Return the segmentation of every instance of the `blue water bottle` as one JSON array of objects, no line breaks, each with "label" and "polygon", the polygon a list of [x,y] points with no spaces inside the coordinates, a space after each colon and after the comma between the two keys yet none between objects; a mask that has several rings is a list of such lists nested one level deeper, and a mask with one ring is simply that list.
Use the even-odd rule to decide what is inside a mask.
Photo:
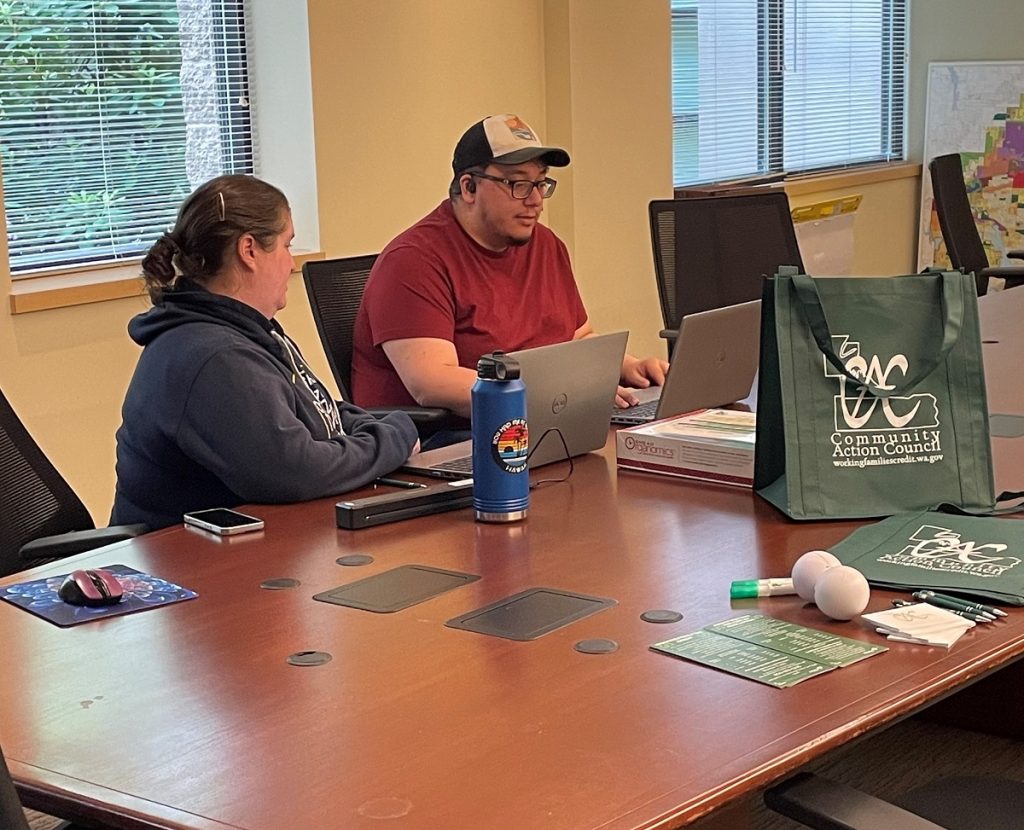
[{"label": "blue water bottle", "polygon": [[473,448],[473,494],[476,520],[483,522],[512,522],[526,518],[529,499],[529,480],[527,468],[528,434],[526,415],[526,391],[517,361],[500,351],[480,357],[477,366],[477,378],[471,390],[472,439]]}]

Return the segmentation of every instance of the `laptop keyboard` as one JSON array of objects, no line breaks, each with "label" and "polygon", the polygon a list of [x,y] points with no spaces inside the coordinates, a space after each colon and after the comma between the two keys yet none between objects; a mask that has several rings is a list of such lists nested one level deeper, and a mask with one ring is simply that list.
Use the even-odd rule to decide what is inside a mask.
[{"label": "laptop keyboard", "polygon": [[454,473],[466,473],[471,474],[473,470],[473,461],[472,456],[466,456],[446,462],[437,464],[431,467],[431,470]]},{"label": "laptop keyboard", "polygon": [[659,402],[658,400],[654,400],[624,409],[614,407],[611,419],[611,424],[635,424],[644,423],[654,420],[656,415]]}]

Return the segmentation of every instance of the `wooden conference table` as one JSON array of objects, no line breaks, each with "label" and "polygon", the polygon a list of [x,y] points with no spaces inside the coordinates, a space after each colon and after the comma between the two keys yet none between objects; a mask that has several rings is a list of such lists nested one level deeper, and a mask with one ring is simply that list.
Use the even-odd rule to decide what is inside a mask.
[{"label": "wooden conference table", "polygon": [[[266,531],[222,540],[183,528],[170,528],[73,561],[75,565],[125,564],[196,590],[199,598],[161,609],[63,630],[0,601],[0,740],[24,802],[62,816],[99,819],[114,827],[286,830],[293,828],[663,828],[685,825],[872,730],[880,729],[1024,655],[1024,610],[1012,610],[1006,621],[976,628],[949,650],[893,644],[887,653],[783,691],[650,651],[648,645],[750,610],[873,642],[879,637],[856,623],[832,623],[794,596],[729,603],[731,580],[785,574],[799,553],[836,542],[857,522],[792,523],[748,491],[615,471],[613,444],[579,460],[571,480],[534,491],[528,521],[511,527],[475,524],[470,509],[354,532],[335,529],[332,500],[252,509],[266,520]],[[618,604],[531,642],[519,642],[447,628],[446,620],[537,585],[615,599]],[[378,614],[312,601],[315,593],[410,562],[478,574],[482,579],[395,614]],[[1024,311],[1024,288],[983,302],[987,365],[992,412],[1023,413],[1015,340]],[[1019,484],[1024,439],[994,439],[999,485]],[[294,667],[285,658],[305,650],[325,650],[334,658],[324,666]],[[611,654],[580,654],[573,646],[585,638],[611,638],[619,647]],[[647,609],[676,609],[685,616],[677,623],[656,626],[639,618]],[[295,590],[263,590],[259,583],[278,576],[299,579]],[[364,567],[340,567],[336,558],[366,552],[375,560]],[[887,608],[893,595],[875,591],[870,609]],[[70,569],[66,560],[35,572],[57,574]]]}]

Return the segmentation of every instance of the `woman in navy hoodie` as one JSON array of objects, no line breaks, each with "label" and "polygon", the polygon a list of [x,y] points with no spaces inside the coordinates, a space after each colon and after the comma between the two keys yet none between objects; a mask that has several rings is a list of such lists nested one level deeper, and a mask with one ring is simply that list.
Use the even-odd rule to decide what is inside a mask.
[{"label": "woman in navy hoodie", "polygon": [[117,484],[112,523],[146,523],[152,530],[180,522],[186,511],[251,503],[285,503],[332,495],[364,485],[399,466],[417,446],[417,429],[405,414],[396,412],[379,419],[346,402],[336,403],[273,316],[285,306],[288,281],[294,265],[289,247],[294,234],[288,201],[278,189],[251,176],[229,175],[212,179],[192,193],[181,206],[174,228],[155,242],[142,263],[143,273],[154,308],[132,319],[127,331],[144,348],[122,407],[122,424],[117,433]]}]

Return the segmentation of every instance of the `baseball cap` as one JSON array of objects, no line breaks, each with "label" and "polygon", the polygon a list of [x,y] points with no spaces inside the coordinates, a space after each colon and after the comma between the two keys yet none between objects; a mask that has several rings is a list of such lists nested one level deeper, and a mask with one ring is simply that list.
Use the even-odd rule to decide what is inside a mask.
[{"label": "baseball cap", "polygon": [[455,148],[452,165],[455,175],[474,166],[484,166],[489,163],[515,164],[537,159],[552,167],[564,167],[570,163],[570,157],[564,149],[542,145],[535,132],[515,114],[491,115],[473,125],[463,134]]}]

